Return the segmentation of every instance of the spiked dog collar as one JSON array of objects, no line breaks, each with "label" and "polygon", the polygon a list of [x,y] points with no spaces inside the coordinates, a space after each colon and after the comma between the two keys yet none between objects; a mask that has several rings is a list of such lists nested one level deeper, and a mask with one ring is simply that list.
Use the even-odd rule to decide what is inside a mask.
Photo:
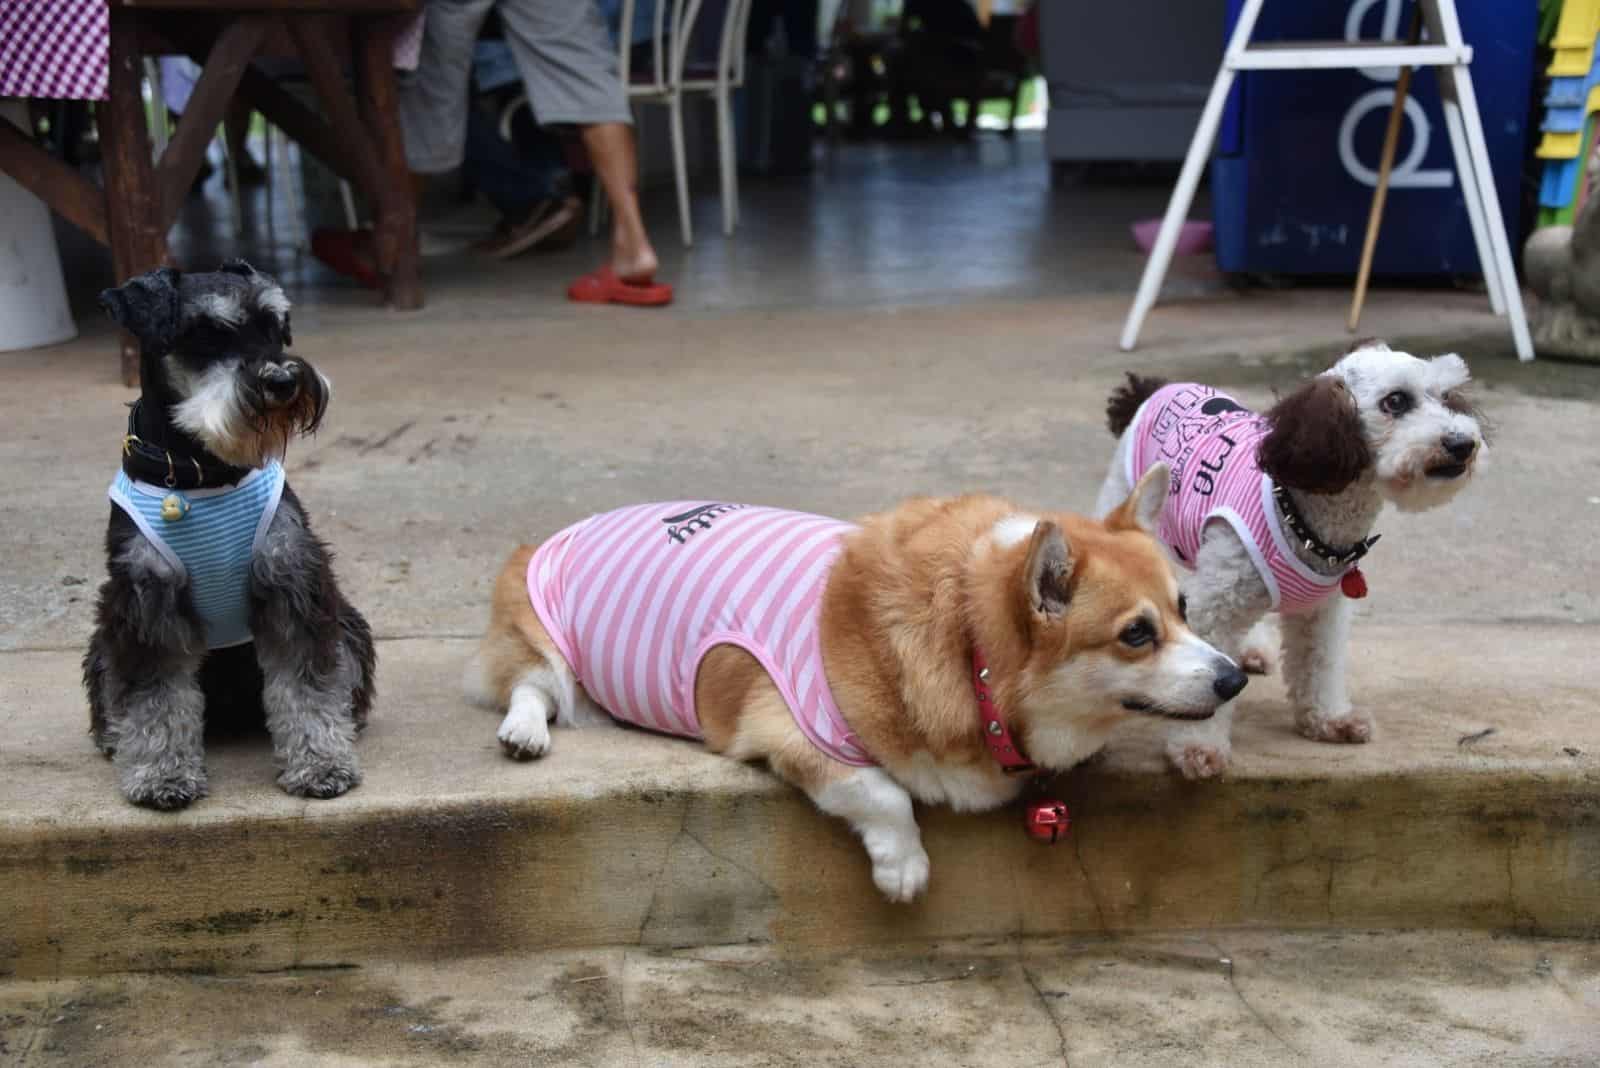
[{"label": "spiked dog collar", "polygon": [[1375,534],[1344,548],[1329,545],[1318,537],[1296,507],[1290,494],[1284,486],[1274,481],[1272,487],[1272,495],[1289,532],[1304,549],[1317,557],[1331,569],[1346,569],[1360,561],[1379,540],[1382,535]]},{"label": "spiked dog collar", "polygon": [[978,706],[983,740],[996,761],[1008,775],[1031,775],[1038,771],[1037,767],[1023,755],[1019,742],[1015,741],[1005,723],[988,683],[990,672],[982,650],[974,645],[972,654],[973,686]]},{"label": "spiked dog collar", "polygon": [[137,421],[141,402],[137,401],[130,407],[127,433],[122,440],[122,470],[133,480],[177,490],[216,488],[235,484],[248,475],[251,469],[226,464],[205,453],[200,457],[181,452],[173,452],[144,441],[137,433]]}]

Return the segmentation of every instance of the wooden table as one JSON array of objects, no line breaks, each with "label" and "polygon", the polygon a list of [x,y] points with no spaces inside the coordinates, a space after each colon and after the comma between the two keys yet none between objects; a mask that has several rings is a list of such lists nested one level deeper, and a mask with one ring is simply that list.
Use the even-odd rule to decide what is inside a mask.
[{"label": "wooden table", "polygon": [[[0,169],[111,251],[119,280],[170,262],[166,237],[204,160],[205,150],[235,95],[361,190],[376,210],[375,243],[384,300],[403,310],[422,306],[415,218],[397,110],[397,89],[391,60],[394,36],[422,0],[109,0],[110,65],[108,95],[98,113],[105,181],[103,189],[53,157],[4,120],[0,120]],[[164,153],[153,163],[141,88],[142,56],[186,53],[204,68]],[[319,115],[249,63],[258,54],[298,57],[322,107]],[[123,336],[121,374],[128,385],[138,384],[138,350],[131,337]]]}]

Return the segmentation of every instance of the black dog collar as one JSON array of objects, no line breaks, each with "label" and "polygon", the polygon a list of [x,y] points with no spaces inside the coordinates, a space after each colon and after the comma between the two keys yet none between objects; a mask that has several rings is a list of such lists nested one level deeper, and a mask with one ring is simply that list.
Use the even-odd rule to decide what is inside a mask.
[{"label": "black dog collar", "polygon": [[180,452],[173,452],[146,442],[136,433],[140,401],[130,406],[128,430],[122,441],[122,469],[130,479],[171,489],[186,490],[217,488],[235,484],[248,475],[251,469],[226,464],[204,453],[203,458]]},{"label": "black dog collar", "polygon": [[1342,548],[1329,545],[1318,537],[1294,505],[1292,497],[1281,483],[1274,482],[1272,490],[1273,496],[1291,535],[1300,542],[1304,549],[1318,556],[1331,568],[1346,568],[1362,559],[1382,535],[1375,534],[1350,546]]}]

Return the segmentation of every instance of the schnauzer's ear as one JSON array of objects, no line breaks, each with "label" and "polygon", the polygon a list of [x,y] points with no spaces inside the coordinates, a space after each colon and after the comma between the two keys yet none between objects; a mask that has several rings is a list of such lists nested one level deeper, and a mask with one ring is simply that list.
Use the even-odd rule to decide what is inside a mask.
[{"label": "schnauzer's ear", "polygon": [[1314,493],[1335,494],[1352,484],[1373,462],[1354,397],[1341,379],[1332,375],[1321,375],[1280,401],[1266,415],[1272,428],[1258,449],[1258,462],[1265,473],[1284,486]]},{"label": "schnauzer's ear", "polygon": [[170,267],[161,267],[134,278],[121,286],[101,292],[99,303],[111,318],[137,338],[145,355],[156,356],[169,351],[177,339],[181,323],[181,303],[178,285],[181,276],[179,271]]},{"label": "schnauzer's ear", "polygon": [[224,261],[219,268],[220,272],[235,274],[245,277],[253,277],[259,273],[255,268],[242,258],[234,258]]}]

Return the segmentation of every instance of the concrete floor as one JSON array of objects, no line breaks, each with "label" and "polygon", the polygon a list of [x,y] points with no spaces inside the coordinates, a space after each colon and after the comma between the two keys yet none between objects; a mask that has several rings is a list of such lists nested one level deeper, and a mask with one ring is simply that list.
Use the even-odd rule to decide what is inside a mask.
[{"label": "concrete floor", "polygon": [[1595,945],[1466,934],[1291,933],[1238,931],[1104,940],[967,941],[836,956],[785,955],[757,948],[720,947],[651,951],[602,949],[420,965],[374,963],[358,968],[227,977],[155,975],[0,985],[0,1059],[17,1066],[183,1065],[256,1066],[454,1065],[603,1066],[837,1066],[1017,1068],[1109,1066],[1465,1066],[1586,1068],[1600,1059],[1600,954]]},{"label": "concrete floor", "polygon": [[[1112,344],[1126,304],[1123,295],[944,305],[661,312],[571,306],[559,298],[502,285],[442,292],[422,314],[308,303],[295,309],[296,351],[333,378],[335,394],[321,434],[290,447],[288,474],[338,556],[339,574],[382,636],[466,636],[480,627],[489,576],[511,546],[605,507],[672,496],[746,500],[850,517],[907,495],[987,489],[1043,506],[1090,508],[1113,443],[1102,426],[1104,397],[1126,367],[1202,377],[1260,405],[1340,351],[1342,293],[1223,294],[1158,309],[1144,351],[1127,357]],[[1600,497],[1595,368],[1546,361],[1518,367],[1480,297],[1379,292],[1370,305],[1366,328],[1432,350],[1463,348],[1484,382],[1498,437],[1488,468],[1449,510],[1382,517],[1384,540],[1366,567],[1373,593],[1360,610],[1396,621],[1544,621],[1556,627],[1600,620],[1594,532]],[[79,342],[0,357],[0,490],[14,503],[0,575],[0,649],[76,647],[87,634],[92,590],[103,573],[104,488],[114,473],[128,392],[115,383],[110,330],[91,320]]]}]

